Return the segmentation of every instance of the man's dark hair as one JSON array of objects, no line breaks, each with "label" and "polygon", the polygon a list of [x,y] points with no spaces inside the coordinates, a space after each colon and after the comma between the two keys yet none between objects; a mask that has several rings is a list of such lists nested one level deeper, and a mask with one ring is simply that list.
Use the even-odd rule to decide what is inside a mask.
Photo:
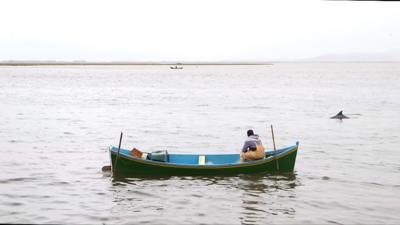
[{"label": "man's dark hair", "polygon": [[249,136],[254,135],[254,131],[252,130],[248,130],[247,133],[248,138]]}]

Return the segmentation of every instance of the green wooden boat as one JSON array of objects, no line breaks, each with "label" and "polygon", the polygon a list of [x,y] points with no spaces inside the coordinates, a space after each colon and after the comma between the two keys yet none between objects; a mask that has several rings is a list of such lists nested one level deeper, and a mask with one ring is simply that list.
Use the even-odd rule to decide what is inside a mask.
[{"label": "green wooden boat", "polygon": [[109,149],[112,167],[115,174],[128,175],[216,175],[227,175],[244,174],[268,172],[293,172],[295,164],[299,142],[292,146],[265,152],[266,156],[264,159],[240,162],[240,154],[168,154],[168,158],[167,162],[155,161],[148,158],[150,157],[133,157],[130,150],[120,148],[118,153],[118,147],[111,146]]}]

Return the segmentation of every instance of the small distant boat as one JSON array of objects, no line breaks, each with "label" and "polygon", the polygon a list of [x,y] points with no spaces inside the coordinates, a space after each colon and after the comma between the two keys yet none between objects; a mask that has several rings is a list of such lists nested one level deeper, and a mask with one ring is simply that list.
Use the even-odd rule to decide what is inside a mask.
[{"label": "small distant boat", "polygon": [[183,69],[183,67],[182,66],[178,67],[176,64],[175,66],[171,66],[170,69]]},{"label": "small distant boat", "polygon": [[109,149],[111,159],[111,163],[114,173],[130,175],[219,175],[245,174],[267,172],[293,172],[295,164],[299,142],[292,146],[265,152],[265,158],[256,160],[240,162],[240,154],[169,154],[165,151],[164,160],[150,158],[147,156],[137,156],[130,150],[120,148],[112,146]]}]

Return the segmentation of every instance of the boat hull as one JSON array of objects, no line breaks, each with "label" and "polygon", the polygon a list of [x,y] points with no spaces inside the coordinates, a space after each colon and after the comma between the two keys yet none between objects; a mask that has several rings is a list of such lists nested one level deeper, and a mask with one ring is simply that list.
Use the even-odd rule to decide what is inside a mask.
[{"label": "boat hull", "polygon": [[136,158],[123,154],[118,154],[116,150],[110,150],[110,154],[113,170],[115,174],[134,175],[190,175],[188,176],[197,175],[224,175],[247,174],[269,172],[293,172],[297,155],[298,145],[287,148],[287,150],[280,153],[273,157],[270,157],[260,160],[251,161],[243,163],[228,164],[222,165],[185,165],[160,162]]}]

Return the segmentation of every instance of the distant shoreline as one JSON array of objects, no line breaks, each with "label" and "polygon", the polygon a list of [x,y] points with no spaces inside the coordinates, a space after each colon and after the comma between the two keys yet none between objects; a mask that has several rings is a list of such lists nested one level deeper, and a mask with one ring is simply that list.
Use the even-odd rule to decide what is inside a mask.
[{"label": "distant shoreline", "polygon": [[0,67],[3,66],[176,66],[174,65],[181,66],[271,66],[275,64],[282,63],[400,63],[400,61],[389,61],[382,60],[384,61],[282,61],[260,62],[188,62],[184,63],[164,62],[64,62],[28,61],[0,61]]},{"label": "distant shoreline", "polygon": [[0,66],[122,66],[126,65],[127,66],[170,66],[174,65],[185,66],[195,66],[204,65],[209,66],[207,65],[217,66],[222,65],[220,66],[231,65],[273,65],[273,63],[259,62],[220,62],[222,63],[214,62],[189,62],[185,63],[163,62],[109,62],[43,62],[15,61],[4,61],[0,62]]}]

